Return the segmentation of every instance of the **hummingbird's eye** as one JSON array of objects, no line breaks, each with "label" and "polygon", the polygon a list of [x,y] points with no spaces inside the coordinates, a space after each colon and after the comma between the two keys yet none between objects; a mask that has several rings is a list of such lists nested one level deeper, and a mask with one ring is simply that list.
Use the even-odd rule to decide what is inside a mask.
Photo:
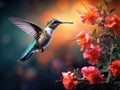
[{"label": "hummingbird's eye", "polygon": [[62,23],[59,21],[54,21],[54,23],[58,24]]},{"label": "hummingbird's eye", "polygon": [[57,23],[57,21],[54,21],[54,23]]},{"label": "hummingbird's eye", "polygon": [[52,24],[54,24],[55,21],[51,20],[50,19],[47,23],[47,25]]},{"label": "hummingbird's eye", "polygon": [[55,23],[55,21],[52,21],[52,23]]}]

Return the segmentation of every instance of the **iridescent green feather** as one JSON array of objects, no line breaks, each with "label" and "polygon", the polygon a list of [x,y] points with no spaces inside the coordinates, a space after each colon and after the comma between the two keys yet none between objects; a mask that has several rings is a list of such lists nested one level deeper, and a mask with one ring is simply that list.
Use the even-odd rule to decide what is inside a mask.
[{"label": "iridescent green feather", "polygon": [[35,46],[37,42],[37,40],[35,38],[29,45],[28,47],[22,55],[20,59],[24,58],[25,57],[32,51]]}]

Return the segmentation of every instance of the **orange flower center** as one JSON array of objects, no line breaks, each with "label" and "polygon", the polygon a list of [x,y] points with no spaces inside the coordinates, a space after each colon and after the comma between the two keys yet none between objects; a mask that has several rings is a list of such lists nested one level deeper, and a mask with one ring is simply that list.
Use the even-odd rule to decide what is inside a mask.
[{"label": "orange flower center", "polygon": [[93,17],[94,13],[92,11],[88,11],[87,15],[85,16],[89,17]]},{"label": "orange flower center", "polygon": [[96,82],[96,83],[101,81],[101,78],[99,77],[100,76],[94,73],[92,73],[88,75],[88,80],[95,82]]},{"label": "orange flower center", "polygon": [[88,77],[90,80],[96,77],[95,76],[92,72],[91,74],[88,75]]},{"label": "orange flower center", "polygon": [[86,38],[82,38],[84,39],[81,39],[81,44],[83,45],[87,42]]}]

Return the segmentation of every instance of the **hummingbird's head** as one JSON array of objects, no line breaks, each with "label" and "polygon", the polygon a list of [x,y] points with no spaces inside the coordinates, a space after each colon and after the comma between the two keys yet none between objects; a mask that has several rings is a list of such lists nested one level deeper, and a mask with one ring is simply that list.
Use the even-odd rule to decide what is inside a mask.
[{"label": "hummingbird's head", "polygon": [[73,24],[73,22],[62,22],[54,18],[50,18],[52,19],[49,19],[47,23],[47,27],[52,28],[54,30],[58,25],[63,24]]}]

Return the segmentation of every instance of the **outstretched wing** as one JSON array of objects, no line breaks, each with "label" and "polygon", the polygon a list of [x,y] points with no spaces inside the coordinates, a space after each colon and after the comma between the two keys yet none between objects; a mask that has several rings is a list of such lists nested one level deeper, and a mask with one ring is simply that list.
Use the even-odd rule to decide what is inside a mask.
[{"label": "outstretched wing", "polygon": [[30,22],[26,21],[22,19],[16,18],[9,18],[10,21],[21,29],[26,33],[34,38],[37,38],[38,37],[38,33],[39,35],[42,31],[42,29],[36,25]]}]

